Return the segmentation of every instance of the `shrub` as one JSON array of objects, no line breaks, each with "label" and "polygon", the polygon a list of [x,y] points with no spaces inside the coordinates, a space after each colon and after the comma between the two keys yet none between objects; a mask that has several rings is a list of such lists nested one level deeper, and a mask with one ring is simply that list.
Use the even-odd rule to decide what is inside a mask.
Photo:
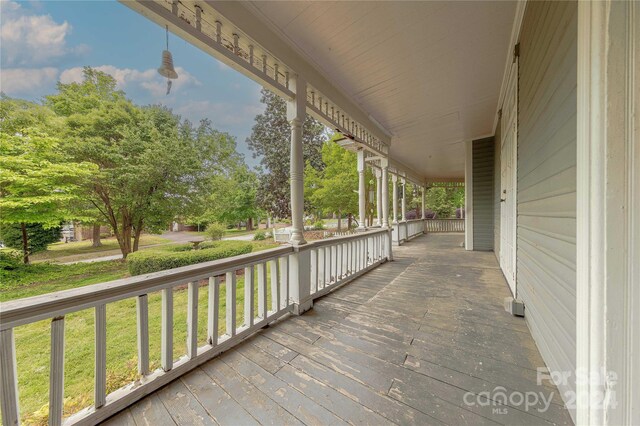
[{"label": "shrub", "polygon": [[5,270],[13,270],[21,266],[22,260],[22,254],[20,251],[8,248],[0,249],[0,269]]},{"label": "shrub", "polygon": [[[60,227],[45,228],[42,224],[27,224],[26,228],[28,239],[28,253],[32,254],[37,252],[46,250],[48,245],[60,241],[62,228]],[[23,248],[21,224],[3,224],[0,227],[0,238],[6,246],[20,250],[24,249]]]},{"label": "shrub", "polygon": [[180,267],[250,253],[252,250],[252,244],[247,242],[239,241],[224,241],[215,246],[198,250],[182,251],[169,251],[147,250],[133,253],[128,256],[127,261],[129,271],[131,275],[138,275]]},{"label": "shrub", "polygon": [[255,241],[262,241],[266,239],[267,237],[265,232],[263,231],[256,231],[253,237],[254,242]]},{"label": "shrub", "polygon": [[324,221],[320,220],[319,220],[313,225],[313,229],[316,230],[321,230],[325,229],[325,226]]},{"label": "shrub", "polygon": [[205,231],[205,235],[211,240],[214,241],[221,240],[224,235],[225,231],[225,227],[223,225],[214,222],[208,225]]}]

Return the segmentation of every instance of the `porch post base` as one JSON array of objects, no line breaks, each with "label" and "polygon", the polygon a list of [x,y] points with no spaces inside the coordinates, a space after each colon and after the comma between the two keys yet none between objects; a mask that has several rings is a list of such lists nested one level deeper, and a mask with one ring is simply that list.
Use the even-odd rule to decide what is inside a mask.
[{"label": "porch post base", "polygon": [[297,316],[301,315],[306,312],[312,309],[313,307],[313,300],[309,300],[301,303],[294,303],[293,306],[292,313]]}]

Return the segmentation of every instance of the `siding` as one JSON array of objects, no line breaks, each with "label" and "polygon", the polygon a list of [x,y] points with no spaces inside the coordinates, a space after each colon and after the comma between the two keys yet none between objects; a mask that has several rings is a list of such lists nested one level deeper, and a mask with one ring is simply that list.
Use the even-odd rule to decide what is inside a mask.
[{"label": "siding", "polygon": [[500,160],[501,150],[501,120],[498,121],[494,138],[494,215],[494,253],[499,263],[500,243],[500,213],[501,205],[500,201],[501,197],[500,195],[501,187],[500,180],[501,182],[501,164]]},{"label": "siding", "polygon": [[487,251],[493,250],[493,244],[494,232],[493,228],[494,214],[493,202],[494,144],[494,140],[494,137],[473,141],[473,159],[472,163],[473,183],[473,246],[474,250]]},{"label": "siding", "polygon": [[[519,108],[517,185],[517,280],[518,296],[525,301],[527,322],[549,369],[574,372],[576,364],[576,241],[576,170],[577,2],[534,1],[527,4],[520,37]],[[575,382],[572,377],[567,384],[558,383],[561,393],[575,389]]]}]

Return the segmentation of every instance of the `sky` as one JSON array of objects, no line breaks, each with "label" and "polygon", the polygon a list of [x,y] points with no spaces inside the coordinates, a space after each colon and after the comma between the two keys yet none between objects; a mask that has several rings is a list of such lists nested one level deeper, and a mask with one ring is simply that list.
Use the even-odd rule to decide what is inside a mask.
[{"label": "sky", "polygon": [[89,1],[17,1],[0,0],[0,90],[9,96],[39,102],[44,96],[55,92],[57,80],[66,83],[82,80],[82,66],[91,66],[111,74],[130,99],[140,105],[161,103],[172,108],[174,112],[196,123],[203,118],[209,118],[217,129],[237,137],[238,151],[245,155],[246,162],[252,166],[257,164],[244,140],[250,135],[254,117],[265,109],[260,102],[260,86],[254,82],[174,35],[169,35],[169,46],[179,78],[174,80],[170,95],[166,95],[166,80],[157,73],[165,43],[165,30],[127,7],[114,0]]}]

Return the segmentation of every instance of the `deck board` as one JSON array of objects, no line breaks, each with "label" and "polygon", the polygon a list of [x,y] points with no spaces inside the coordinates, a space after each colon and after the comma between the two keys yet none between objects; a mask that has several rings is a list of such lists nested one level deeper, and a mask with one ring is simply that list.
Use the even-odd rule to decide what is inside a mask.
[{"label": "deck board", "polygon": [[[240,345],[170,384],[109,420],[109,424],[147,424],[160,418],[164,423],[191,424],[381,424],[385,423],[426,425],[435,424],[573,424],[556,388],[550,383],[537,384],[537,367],[545,367],[524,320],[507,314],[502,307],[502,300],[510,294],[492,253],[468,252],[461,248],[462,236],[450,234],[430,234],[393,249],[395,261],[384,264],[315,302],[313,309],[301,316],[286,318],[264,329]],[[501,385],[509,395],[514,392],[535,392],[550,401],[548,408],[540,401],[528,408],[509,401],[504,405],[491,393]],[[465,394],[470,400],[486,403],[471,405],[465,402]]]}]

